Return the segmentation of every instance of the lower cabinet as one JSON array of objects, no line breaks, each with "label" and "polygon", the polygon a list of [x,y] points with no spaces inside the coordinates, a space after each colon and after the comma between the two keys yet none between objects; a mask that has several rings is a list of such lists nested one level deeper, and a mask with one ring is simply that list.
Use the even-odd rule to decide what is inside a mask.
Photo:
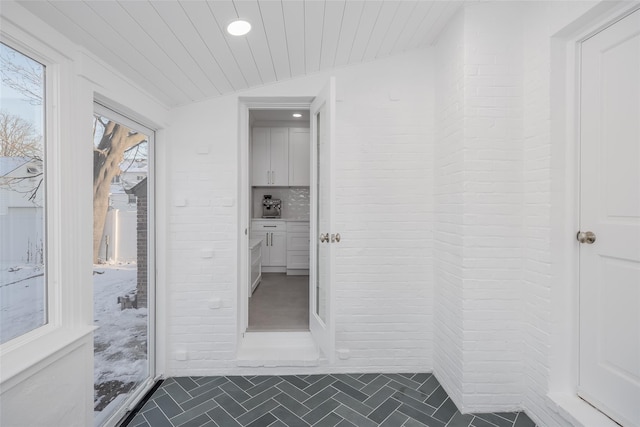
[{"label": "lower cabinet", "polygon": [[290,222],[287,227],[287,274],[308,274],[309,266],[309,247],[310,241],[309,226],[309,222]]},{"label": "lower cabinet", "polygon": [[252,221],[250,239],[262,239],[261,250],[261,260],[262,272],[268,273],[285,272],[290,275],[309,275],[309,255],[310,233],[309,222],[279,220],[257,219]]},{"label": "lower cabinet", "polygon": [[286,245],[287,241],[286,222],[282,221],[254,220],[252,224],[251,239],[262,239],[262,244],[261,248],[262,268],[262,272],[286,272],[287,250]]},{"label": "lower cabinet", "polygon": [[257,238],[262,240],[262,267],[285,267],[287,259],[286,244],[286,232],[254,232],[251,233],[251,239]]}]

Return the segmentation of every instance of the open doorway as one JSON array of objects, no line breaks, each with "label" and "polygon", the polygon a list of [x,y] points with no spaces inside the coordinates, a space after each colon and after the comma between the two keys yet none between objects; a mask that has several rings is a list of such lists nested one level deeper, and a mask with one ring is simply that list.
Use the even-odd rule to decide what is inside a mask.
[{"label": "open doorway", "polygon": [[248,318],[246,332],[268,331],[275,332],[309,331],[310,173],[310,124],[308,108],[262,109],[249,109],[249,219],[249,259],[251,267],[248,294]]},{"label": "open doorway", "polygon": [[[237,366],[318,366],[321,356],[332,362],[334,355],[335,329],[332,285],[334,278],[334,246],[341,241],[340,233],[332,233],[334,226],[334,186],[333,160],[335,139],[335,78],[330,78],[326,86],[314,97],[241,98],[239,106],[239,164],[240,174],[239,197],[240,201],[239,218],[242,227],[239,231],[238,335]],[[295,275],[308,292],[306,315],[300,317],[308,320],[308,325],[296,325],[297,329],[292,329],[291,324],[251,331],[249,327],[249,301],[256,296],[261,283],[266,284],[270,272],[295,281]],[[276,191],[293,190],[308,198],[308,207],[298,210]],[[263,112],[270,115],[286,114],[292,117],[273,123],[257,119],[256,112]],[[285,158],[271,157],[272,141],[278,146],[287,146]],[[270,307],[276,309],[292,297],[285,289]],[[269,143],[269,157],[264,152],[264,145],[256,144],[256,138],[268,139]],[[286,165],[286,174],[278,168],[279,164]],[[262,188],[270,192],[253,195]],[[263,216],[263,209],[272,210]],[[286,132],[272,128],[287,128]],[[294,112],[302,117],[293,117]]]}]

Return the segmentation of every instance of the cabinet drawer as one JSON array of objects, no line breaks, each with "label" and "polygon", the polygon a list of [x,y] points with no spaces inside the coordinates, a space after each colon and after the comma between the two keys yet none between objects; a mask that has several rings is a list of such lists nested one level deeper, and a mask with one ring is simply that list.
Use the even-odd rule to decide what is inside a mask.
[{"label": "cabinet drawer", "polygon": [[287,269],[309,269],[309,251],[293,251],[289,250],[287,253]]},{"label": "cabinet drawer", "polygon": [[310,230],[309,222],[305,222],[289,221],[287,223],[287,231],[293,233],[306,233],[308,234]]},{"label": "cabinet drawer", "polygon": [[269,231],[267,232],[283,231],[287,231],[287,225],[285,221],[260,220],[252,220],[252,231],[254,232]]}]

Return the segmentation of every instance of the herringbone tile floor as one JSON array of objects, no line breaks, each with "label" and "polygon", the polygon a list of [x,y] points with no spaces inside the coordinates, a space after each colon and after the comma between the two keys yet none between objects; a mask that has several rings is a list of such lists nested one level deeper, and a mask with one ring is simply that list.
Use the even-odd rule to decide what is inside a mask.
[{"label": "herringbone tile floor", "polygon": [[440,427],[533,427],[534,423],[523,413],[503,413],[462,415],[433,375],[426,373],[411,374],[351,374],[280,376],[179,377],[166,380],[130,423],[129,427],[196,427],[200,426],[215,427],[287,427],[307,426],[330,427],[415,427],[419,426]]}]

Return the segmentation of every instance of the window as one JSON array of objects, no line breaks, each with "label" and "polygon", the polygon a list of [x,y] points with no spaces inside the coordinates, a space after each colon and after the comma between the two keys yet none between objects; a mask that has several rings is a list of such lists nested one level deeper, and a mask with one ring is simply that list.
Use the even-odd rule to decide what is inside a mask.
[{"label": "window", "polygon": [[45,66],[5,44],[0,42],[0,237],[0,328],[0,344],[18,337],[47,323],[46,273],[45,192]]}]

